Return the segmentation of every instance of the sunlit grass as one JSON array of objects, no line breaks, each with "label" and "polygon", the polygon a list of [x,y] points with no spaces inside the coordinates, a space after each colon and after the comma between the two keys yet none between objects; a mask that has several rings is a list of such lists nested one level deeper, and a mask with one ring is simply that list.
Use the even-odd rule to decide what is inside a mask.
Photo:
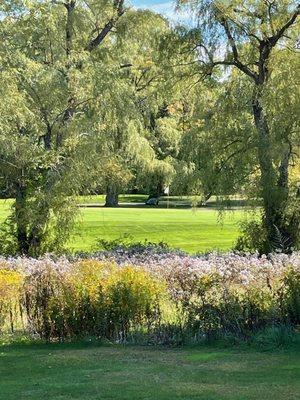
[{"label": "sunlit grass", "polygon": [[115,208],[111,209],[103,208],[83,208],[80,219],[77,225],[77,230],[70,243],[70,247],[74,250],[90,250],[96,243],[100,239],[110,240],[118,238],[124,235],[130,235],[134,241],[142,241],[146,240],[154,242],[158,242],[162,241],[175,248],[179,248],[191,252],[203,251],[215,249],[226,250],[230,249],[233,245],[238,235],[238,222],[243,216],[243,211],[236,211],[227,213],[223,217],[222,221],[219,220],[219,214],[213,209],[169,209],[135,208]]},{"label": "sunlit grass", "polygon": [[[170,197],[171,207],[167,208],[167,199],[163,200],[160,208],[142,206],[148,196],[142,195],[120,195],[120,208],[103,208],[104,195],[85,196],[78,198],[78,204],[89,206],[81,208],[75,232],[68,245],[72,251],[89,251],[96,248],[96,243],[101,239],[112,240],[128,234],[135,241],[142,241],[146,240],[154,242],[162,241],[174,248],[179,248],[189,252],[201,252],[214,249],[225,251],[230,249],[234,244],[238,235],[238,223],[246,215],[241,208],[224,213],[220,220],[220,215],[214,207],[200,208],[187,207],[195,198],[179,197]],[[12,202],[11,200],[0,200],[0,223],[7,216]],[[131,203],[140,203],[135,205]]]}]

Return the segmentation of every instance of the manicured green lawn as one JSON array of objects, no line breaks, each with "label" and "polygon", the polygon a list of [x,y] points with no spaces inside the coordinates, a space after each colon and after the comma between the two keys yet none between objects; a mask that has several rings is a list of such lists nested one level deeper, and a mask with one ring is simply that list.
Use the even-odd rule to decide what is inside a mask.
[{"label": "manicured green lawn", "polygon": [[[238,235],[238,222],[243,216],[241,209],[225,213],[222,225],[218,222],[219,213],[213,208],[183,208],[179,207],[165,208],[156,208],[140,206],[124,206],[121,202],[121,207],[109,209],[102,207],[82,207],[76,230],[69,244],[70,249],[89,251],[94,248],[96,243],[99,239],[112,240],[128,234],[136,241],[148,240],[154,242],[164,241],[172,247],[180,248],[189,252],[197,252],[216,249],[227,250],[231,248]],[[3,221],[8,212],[11,201],[0,200],[0,222]],[[145,196],[139,195],[121,196],[122,203],[140,202],[144,200]],[[79,198],[80,203],[102,204],[103,196]]]},{"label": "manicured green lawn", "polygon": [[172,247],[180,248],[187,251],[192,252],[202,251],[216,249],[227,250],[231,248],[237,238],[238,232],[237,222],[242,218],[243,212],[239,211],[230,212],[224,218],[223,224],[218,223],[218,213],[212,209],[164,209],[142,208],[116,208],[110,209],[102,208],[83,208],[76,232],[70,243],[70,247],[74,250],[89,250],[100,239],[114,239],[120,237],[125,234],[129,234],[137,241],[144,241],[145,239],[155,242],[163,241],[167,243]]},{"label": "manicured green lawn", "polygon": [[140,347],[104,346],[89,344],[80,344],[26,345],[0,346],[0,377],[1,381],[0,400],[76,400],[189,400],[298,400],[300,392],[300,348],[267,352],[259,352],[252,350],[227,350],[211,347],[175,349]]}]

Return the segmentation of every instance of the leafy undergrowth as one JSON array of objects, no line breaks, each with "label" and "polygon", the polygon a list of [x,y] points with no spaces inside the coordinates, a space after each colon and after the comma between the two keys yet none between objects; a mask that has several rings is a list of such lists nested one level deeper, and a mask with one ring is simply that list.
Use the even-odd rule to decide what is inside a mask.
[{"label": "leafy undergrowth", "polygon": [[291,348],[262,352],[247,347],[231,349],[212,346],[186,347],[174,349],[155,347],[145,347],[81,343],[68,344],[23,344],[1,345],[0,352],[1,400],[40,400],[46,398],[50,400],[74,399],[83,400],[109,399],[120,400],[144,400],[148,399],[165,400],[177,399],[184,400],[268,400],[298,399],[300,391],[300,343],[295,343]]},{"label": "leafy undergrowth", "polygon": [[254,255],[243,256],[235,254],[223,256],[212,254],[205,257],[188,257],[182,254],[164,252],[154,253],[134,253],[116,250],[113,254],[108,252],[103,260],[91,259],[42,258],[37,260],[28,258],[0,259],[0,329],[4,332],[19,330],[49,341],[67,341],[86,336],[97,337],[119,343],[154,344],[172,345],[195,343],[222,338],[233,342],[241,340],[247,342],[254,341],[262,346],[282,345],[290,341],[294,330],[300,325],[300,254],[284,255],[275,255],[271,258],[258,258]]}]

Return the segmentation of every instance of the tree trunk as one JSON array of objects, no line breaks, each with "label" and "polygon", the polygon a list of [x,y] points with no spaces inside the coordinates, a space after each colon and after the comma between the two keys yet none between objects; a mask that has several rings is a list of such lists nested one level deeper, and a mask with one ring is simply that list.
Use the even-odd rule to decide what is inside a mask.
[{"label": "tree trunk", "polygon": [[64,4],[67,10],[66,32],[66,53],[68,58],[69,58],[73,47],[73,32],[74,16],[75,2],[76,1],[72,0]]},{"label": "tree trunk", "polygon": [[159,180],[156,184],[151,190],[150,188],[150,194],[149,192],[148,201],[151,198],[158,198],[163,195],[164,195],[164,184],[162,180]]},{"label": "tree trunk", "polygon": [[117,207],[118,205],[118,195],[119,197],[118,189],[117,185],[114,183],[109,183],[107,186],[107,191],[106,196],[105,207]]},{"label": "tree trunk", "polygon": [[31,256],[36,257],[40,256],[42,252],[44,237],[45,233],[45,229],[50,216],[50,212],[47,204],[46,204],[39,207],[39,213],[38,218],[35,219],[35,222],[30,231],[28,235],[28,239],[29,253]]},{"label": "tree trunk", "polygon": [[212,191],[204,193],[203,198],[201,200],[200,205],[205,206],[207,202],[211,197],[212,195]]},{"label": "tree trunk", "polygon": [[272,155],[269,129],[263,107],[262,96],[262,85],[256,85],[252,102],[253,114],[258,136],[258,157],[261,179],[261,194],[263,202],[264,214],[264,223],[267,234],[267,239],[263,251],[270,252],[277,248],[282,247],[281,250],[286,251],[285,246],[290,247],[291,245],[286,226],[284,212],[285,214],[285,207],[288,196],[288,174],[289,156],[285,152],[283,156],[279,171],[277,171],[273,162]]},{"label": "tree trunk", "polygon": [[19,183],[18,184],[16,189],[15,208],[16,234],[17,241],[18,247],[18,252],[23,255],[28,255],[29,249],[28,239],[27,234],[27,227],[26,204],[26,188],[23,184]]}]

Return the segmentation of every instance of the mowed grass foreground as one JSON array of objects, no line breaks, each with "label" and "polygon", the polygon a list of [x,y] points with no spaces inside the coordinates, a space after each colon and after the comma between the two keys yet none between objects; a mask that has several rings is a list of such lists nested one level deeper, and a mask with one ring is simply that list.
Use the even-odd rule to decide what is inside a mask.
[{"label": "mowed grass foreground", "polygon": [[[100,239],[113,240],[128,235],[135,241],[145,241],[158,242],[162,241],[174,248],[178,248],[192,253],[210,250],[229,250],[234,244],[238,235],[238,223],[246,214],[240,209],[224,213],[220,222],[220,216],[216,209],[211,207],[205,208],[182,208],[174,206],[173,201],[173,208],[163,208],[144,207],[140,205],[129,205],[133,202],[139,203],[145,200],[145,196],[122,196],[120,208],[106,208],[100,206],[104,200],[103,196],[92,196],[79,199],[79,203],[83,203],[90,206],[80,208],[80,213],[75,232],[68,244],[69,248],[74,251],[91,251],[97,248],[96,244]],[[8,214],[11,200],[0,200],[0,223]],[[166,201],[164,201],[162,207],[166,207]]]},{"label": "mowed grass foreground", "polygon": [[0,346],[0,373],[1,381],[0,400],[57,400],[61,399],[96,400],[151,400],[193,400],[299,400],[300,386],[300,346],[287,350],[278,350],[270,352],[260,352],[252,350],[227,350],[210,347],[175,349],[141,347],[103,346],[88,344],[22,345]]}]

